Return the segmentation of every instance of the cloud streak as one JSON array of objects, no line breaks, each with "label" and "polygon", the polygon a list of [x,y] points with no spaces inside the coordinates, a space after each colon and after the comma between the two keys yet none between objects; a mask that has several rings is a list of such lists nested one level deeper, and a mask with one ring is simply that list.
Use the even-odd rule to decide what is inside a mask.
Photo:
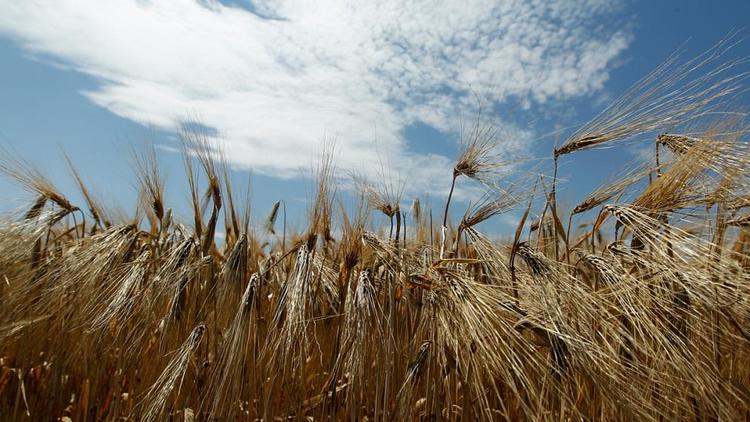
[{"label": "cloud streak", "polygon": [[[460,116],[469,117],[477,108],[476,94],[486,105],[497,106],[512,100],[528,107],[594,94],[603,88],[613,62],[629,44],[627,32],[610,30],[600,25],[614,6],[609,0],[532,2],[526,1],[446,1],[436,5],[430,1],[311,2],[307,1],[256,2],[230,6],[214,0],[68,0],[7,2],[0,6],[0,32],[17,40],[25,49],[95,78],[100,83],[96,89],[82,93],[93,102],[126,119],[167,129],[179,127],[192,112],[219,134],[233,164],[283,178],[307,173],[325,136],[336,139],[338,167],[373,174],[375,157],[385,155],[393,170],[415,182],[410,188],[431,191],[444,190],[452,160],[437,154],[413,153],[403,134],[407,126],[420,122],[442,131],[456,131]],[[498,122],[509,135],[504,146],[507,151],[523,151],[531,134],[507,122]]]}]

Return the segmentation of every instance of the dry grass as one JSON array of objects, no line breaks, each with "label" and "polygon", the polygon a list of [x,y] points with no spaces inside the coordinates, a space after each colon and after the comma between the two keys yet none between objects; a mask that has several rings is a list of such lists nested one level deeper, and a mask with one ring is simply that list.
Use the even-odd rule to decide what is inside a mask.
[{"label": "dry grass", "polygon": [[[747,189],[750,164],[744,121],[724,114],[698,131],[692,120],[718,108],[717,101],[741,88],[741,77],[726,75],[737,63],[716,63],[728,42],[682,66],[673,57],[555,151],[555,162],[566,154],[640,134],[655,143],[653,161],[625,165],[612,182],[600,187],[571,211],[566,228],[552,188],[519,189],[520,184],[501,180],[492,128],[472,128],[453,172],[451,195],[460,176],[480,182],[488,194],[468,209],[455,229],[449,229],[450,195],[435,227],[431,211],[416,199],[405,213],[400,190],[384,181],[361,183],[361,203],[351,212],[337,211],[333,161],[327,153],[320,169],[306,229],[295,233],[277,224],[281,203],[274,204],[261,232],[252,231],[248,202],[234,193],[220,156],[201,135],[186,133],[184,158],[193,214],[190,224],[176,220],[164,199],[164,187],[154,153],[142,154],[135,165],[142,192],[135,218],[120,218],[94,199],[75,170],[73,176],[86,202],[87,214],[73,204],[26,161],[6,159],[0,169],[36,195],[36,201],[16,219],[0,224],[0,419],[145,420],[413,420],[614,420],[740,420],[750,418],[750,193]],[[480,223],[519,206],[524,211],[512,243],[497,243],[479,230]],[[390,229],[379,230],[368,218],[380,212],[392,221]],[[220,245],[213,239],[222,217],[227,240]]]}]

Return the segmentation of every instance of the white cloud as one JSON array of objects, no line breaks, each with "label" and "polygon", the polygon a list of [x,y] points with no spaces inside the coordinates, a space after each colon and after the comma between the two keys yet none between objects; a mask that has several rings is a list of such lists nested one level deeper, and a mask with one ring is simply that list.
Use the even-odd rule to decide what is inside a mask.
[{"label": "white cloud", "polygon": [[[386,154],[395,171],[409,177],[411,190],[439,191],[447,187],[451,158],[411,152],[402,135],[406,126],[419,121],[444,131],[455,130],[460,116],[470,117],[476,107],[476,94],[492,106],[514,98],[527,106],[597,93],[606,81],[613,61],[628,45],[628,34],[596,25],[614,6],[609,0],[511,1],[379,1],[345,2],[294,0],[277,2],[255,1],[250,8],[228,7],[214,0],[36,0],[5,2],[0,6],[0,31],[18,40],[27,50],[54,58],[57,62],[96,78],[101,86],[85,94],[91,101],[121,116],[145,124],[174,129],[190,114],[200,115],[201,123],[217,130],[227,147],[229,159],[238,166],[250,166],[262,173],[284,177],[307,172],[325,135],[336,138],[338,168],[369,171],[377,154]],[[510,150],[521,150],[531,134],[499,121],[506,128]]]}]

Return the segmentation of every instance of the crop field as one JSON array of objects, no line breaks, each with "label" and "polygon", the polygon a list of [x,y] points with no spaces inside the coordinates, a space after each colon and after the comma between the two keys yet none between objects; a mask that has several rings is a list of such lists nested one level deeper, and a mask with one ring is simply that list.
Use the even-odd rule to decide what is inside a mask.
[{"label": "crop field", "polygon": [[[355,203],[343,204],[333,152],[323,154],[304,227],[293,231],[282,216],[281,203],[256,205],[271,208],[265,221],[251,221],[247,189],[231,184],[228,165],[207,137],[187,131],[181,136],[191,218],[180,222],[165,199],[165,183],[154,151],[139,154],[135,167],[140,196],[129,215],[98,201],[70,163],[83,203],[75,203],[31,162],[3,151],[0,171],[35,196],[24,211],[0,221],[0,419],[85,421],[314,420],[745,420],[750,418],[750,159],[748,116],[732,100],[746,89],[742,61],[723,61],[731,39],[689,60],[676,53],[605,108],[594,119],[563,137],[552,149],[547,168],[508,170],[496,147],[498,132],[478,119],[463,135],[449,193],[436,208],[404,195],[387,180],[355,179]],[[582,151],[627,145],[649,146],[641,161],[612,163],[613,175],[574,207],[562,210],[557,199],[559,189],[589,176],[574,169],[570,180],[558,180],[558,166]],[[483,223],[511,211],[521,216],[504,240],[482,232]],[[451,198],[470,183],[485,193],[456,220]]]}]

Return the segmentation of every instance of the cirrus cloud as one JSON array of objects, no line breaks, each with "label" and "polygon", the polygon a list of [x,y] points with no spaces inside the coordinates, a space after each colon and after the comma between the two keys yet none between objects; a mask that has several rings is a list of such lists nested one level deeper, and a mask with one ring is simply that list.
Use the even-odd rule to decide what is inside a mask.
[{"label": "cirrus cloud", "polygon": [[[173,129],[184,123],[186,114],[194,113],[222,139],[230,162],[267,174],[287,178],[307,171],[324,135],[336,137],[338,168],[368,170],[375,156],[387,154],[390,167],[418,182],[409,188],[430,191],[444,190],[452,160],[438,154],[414,153],[404,135],[405,127],[420,122],[442,131],[456,131],[460,115],[469,116],[476,108],[476,93],[491,107],[513,100],[526,107],[593,94],[603,89],[613,62],[629,44],[629,34],[598,25],[616,5],[609,0],[567,1],[421,1],[256,1],[231,5],[214,0],[33,0],[0,4],[0,32],[17,40],[25,49],[97,79],[98,88],[83,93],[88,99],[120,116],[147,125]],[[507,136],[504,151],[524,151],[532,134],[506,121],[499,122]]]}]

